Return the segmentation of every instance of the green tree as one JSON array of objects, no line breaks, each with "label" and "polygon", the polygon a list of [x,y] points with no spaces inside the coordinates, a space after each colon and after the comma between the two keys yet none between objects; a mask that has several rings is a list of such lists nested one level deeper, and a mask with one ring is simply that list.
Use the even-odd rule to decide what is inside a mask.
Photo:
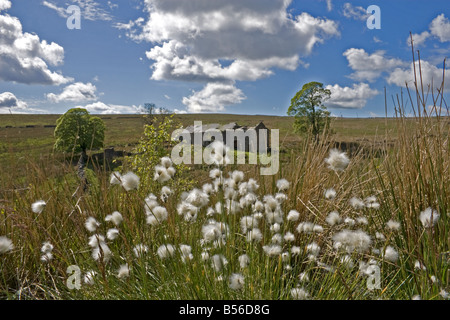
[{"label": "green tree", "polygon": [[56,123],[56,127],[54,133],[56,140],[54,147],[55,150],[75,154],[81,153],[78,163],[78,174],[82,182],[83,190],[87,189],[88,182],[85,176],[85,168],[87,160],[87,150],[102,148],[103,146],[105,127],[103,120],[95,116],[91,116],[87,110],[82,108],[72,108],[59,118]]},{"label": "green tree", "polygon": [[294,128],[296,132],[306,132],[311,131],[317,140],[320,133],[329,128],[330,122],[330,113],[323,104],[325,100],[329,99],[331,94],[330,90],[323,88],[323,84],[318,82],[310,82],[302,86],[301,90],[297,92],[291,100],[291,104],[288,109],[287,114],[295,117]]}]

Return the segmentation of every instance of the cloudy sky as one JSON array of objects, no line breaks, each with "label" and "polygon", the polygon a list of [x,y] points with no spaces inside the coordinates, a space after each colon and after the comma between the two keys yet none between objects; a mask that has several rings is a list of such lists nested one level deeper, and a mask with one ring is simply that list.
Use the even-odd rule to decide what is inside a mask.
[{"label": "cloudy sky", "polygon": [[[436,85],[441,82],[443,61],[450,54],[450,7],[447,0],[346,1],[342,0],[120,0],[0,0],[0,113],[63,113],[73,107],[85,107],[92,113],[138,113],[146,102],[181,113],[219,113],[285,115],[291,99],[306,82],[319,81],[332,92],[326,105],[333,115],[349,117],[384,116],[384,87],[388,96],[388,116],[393,114],[392,96],[400,93],[406,82],[413,87],[412,56],[409,35],[412,31],[416,49],[420,50],[423,81]],[[373,20],[367,12],[368,5],[379,6],[380,19]],[[450,70],[446,70],[445,98],[450,90]],[[76,11],[67,10],[72,5],[80,10],[80,20],[76,19]],[[379,22],[380,28],[368,28],[367,20],[375,25]],[[78,20],[80,29],[74,28]]]}]

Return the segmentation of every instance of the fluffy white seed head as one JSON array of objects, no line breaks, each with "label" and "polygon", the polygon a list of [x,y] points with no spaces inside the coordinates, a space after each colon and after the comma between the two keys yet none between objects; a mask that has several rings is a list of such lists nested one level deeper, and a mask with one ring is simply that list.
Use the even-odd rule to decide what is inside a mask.
[{"label": "fluffy white seed head", "polygon": [[165,221],[168,219],[168,213],[166,208],[161,206],[155,206],[150,212],[147,216],[146,220],[148,225],[156,226]]},{"label": "fluffy white seed head", "polygon": [[245,284],[244,277],[242,274],[234,273],[230,276],[229,283],[229,287],[234,290],[241,290]]},{"label": "fluffy white seed head", "polygon": [[238,259],[240,266],[241,269],[247,268],[250,263],[250,259],[248,255],[246,254],[244,254],[240,256],[239,255]]},{"label": "fluffy white seed head", "polygon": [[181,257],[183,262],[185,262],[188,260],[192,260],[194,257],[192,253],[192,247],[188,245],[184,244],[182,244],[179,246]]},{"label": "fluffy white seed head", "polygon": [[337,172],[342,171],[344,171],[347,167],[350,161],[345,152],[340,152],[339,150],[335,149],[331,149],[329,155],[329,157],[325,159],[325,161],[328,165],[329,168]]},{"label": "fluffy white seed head", "polygon": [[138,189],[140,183],[140,179],[137,175],[132,172],[127,172],[126,174],[122,176],[122,185],[125,190],[128,191],[135,189]]},{"label": "fluffy white seed head", "polygon": [[310,234],[315,233],[319,233],[323,232],[323,227],[317,224],[315,224],[311,222],[302,222],[296,227],[297,232],[302,233]]},{"label": "fluffy white seed head", "polygon": [[344,248],[348,253],[352,253],[354,251],[361,253],[367,251],[370,247],[372,242],[370,236],[362,230],[358,230],[354,231],[345,229],[345,230],[339,232],[335,234],[332,238],[334,242],[334,248],[337,249]]},{"label": "fluffy white seed head", "polygon": [[300,216],[300,213],[296,210],[290,210],[287,216],[287,220],[289,221],[293,221],[294,222],[298,220]]},{"label": "fluffy white seed head", "polygon": [[294,234],[290,232],[286,232],[283,238],[285,239],[283,240],[287,242],[291,242],[295,241],[295,236]]},{"label": "fluffy white seed head", "polygon": [[326,222],[331,226],[333,226],[340,223],[342,220],[338,212],[337,211],[333,211],[329,213],[326,219]]},{"label": "fluffy white seed head", "polygon": [[34,202],[31,206],[33,212],[39,214],[43,211],[46,205],[46,202],[42,200],[37,200],[39,201]]},{"label": "fluffy white seed head", "polygon": [[14,246],[11,240],[8,238],[4,236],[0,236],[0,254],[2,254],[10,251],[13,250]]},{"label": "fluffy white seed head", "polygon": [[119,230],[115,228],[112,228],[107,231],[107,239],[111,240],[115,240],[119,235]]},{"label": "fluffy white seed head", "polygon": [[199,208],[200,208],[208,204],[209,200],[209,198],[208,194],[207,194],[201,190],[200,189],[194,188],[188,195],[185,201]]},{"label": "fluffy white seed head", "polygon": [[105,237],[103,235],[97,234],[95,234],[89,237],[88,245],[93,248],[97,247],[101,244],[99,243],[105,242]]},{"label": "fluffy white seed head", "polygon": [[267,245],[263,246],[263,249],[266,254],[271,257],[280,255],[282,252],[282,248],[280,245],[276,244],[271,244],[273,245]]},{"label": "fluffy white seed head", "polygon": [[248,242],[253,242],[251,241],[259,242],[261,241],[263,236],[259,228],[253,228],[247,232],[247,234],[246,238]]},{"label": "fluffy white seed head", "polygon": [[165,259],[173,256],[175,252],[175,247],[171,244],[162,244],[157,250],[157,254],[161,259]]},{"label": "fluffy white seed head", "polygon": [[320,247],[316,242],[312,242],[311,244],[307,245],[306,249],[308,253],[316,257],[318,256],[321,248]]},{"label": "fluffy white seed head", "polygon": [[83,279],[84,283],[88,285],[93,285],[95,282],[95,277],[97,273],[94,271],[93,270],[86,272],[86,273]]},{"label": "fluffy white seed head", "polygon": [[352,207],[357,210],[361,209],[365,207],[365,203],[361,199],[356,197],[352,197],[349,202]]},{"label": "fluffy white seed head", "polygon": [[128,264],[123,264],[122,266],[121,264],[117,272],[117,276],[119,279],[123,279],[129,277],[130,272],[130,268],[129,268]]},{"label": "fluffy white seed head", "polygon": [[50,242],[44,242],[41,248],[41,252],[44,253],[49,253],[53,251],[54,247]]},{"label": "fluffy white seed head", "polygon": [[100,223],[93,217],[88,217],[85,223],[85,225],[86,229],[90,232],[95,232],[100,225]]},{"label": "fluffy white seed head", "polygon": [[105,221],[108,222],[112,222],[114,225],[119,226],[123,220],[123,217],[120,212],[116,211],[114,211],[111,215],[107,215],[105,218]]},{"label": "fluffy white seed head", "polygon": [[425,228],[429,228],[435,225],[438,221],[440,216],[438,212],[430,207],[428,207],[428,208],[421,212],[419,218],[422,224]]},{"label": "fluffy white seed head", "polygon": [[308,300],[310,297],[309,293],[303,288],[294,288],[290,290],[290,292],[292,299],[297,300]]},{"label": "fluffy white seed head", "polygon": [[121,184],[122,176],[119,172],[115,171],[116,172],[112,172],[110,176],[110,184],[112,185],[116,185],[116,184],[120,185]]},{"label": "fluffy white seed head", "polygon": [[336,197],[336,193],[335,189],[331,188],[330,188],[326,190],[325,189],[324,195],[327,200],[332,200]]},{"label": "fluffy white seed head", "polygon": [[289,181],[283,178],[284,179],[279,179],[276,183],[277,188],[280,192],[288,190],[290,185]]},{"label": "fluffy white seed head", "polygon": [[228,262],[224,255],[218,254],[216,254],[211,257],[212,265],[216,272],[220,272],[228,263]]},{"label": "fluffy white seed head", "polygon": [[111,251],[105,242],[100,242],[98,246],[94,248],[93,247],[92,255],[93,259],[97,261],[102,261],[105,263],[107,263],[110,259],[112,257],[112,253]]},{"label": "fluffy white seed head", "polygon": [[162,159],[161,157],[161,165],[166,168],[168,168],[172,166],[172,162],[171,158],[167,157],[163,157]]},{"label": "fluffy white seed head", "polygon": [[142,244],[137,244],[133,249],[134,255],[138,258],[143,256],[144,254],[148,252],[148,247],[146,245]]},{"label": "fluffy white seed head", "polygon": [[387,228],[394,231],[398,231],[399,230],[401,226],[400,222],[392,220],[389,220],[386,224]]},{"label": "fluffy white seed head", "polygon": [[383,258],[387,260],[387,261],[394,262],[394,263],[398,260],[399,256],[399,255],[397,251],[394,247],[390,246],[387,246],[385,249],[383,256]]}]

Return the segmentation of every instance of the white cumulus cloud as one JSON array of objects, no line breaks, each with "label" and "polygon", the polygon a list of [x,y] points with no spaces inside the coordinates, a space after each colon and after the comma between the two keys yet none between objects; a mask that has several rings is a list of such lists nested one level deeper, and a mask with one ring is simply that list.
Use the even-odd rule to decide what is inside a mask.
[{"label": "white cumulus cloud", "polygon": [[[433,85],[433,90],[435,93],[437,88],[441,87],[442,82],[443,78],[443,69],[437,67],[429,62],[425,60],[420,60],[420,66],[418,61],[415,62],[416,74],[417,79],[419,88],[421,87],[420,82],[420,75],[419,71],[421,68],[423,86],[426,91],[429,86]],[[414,88],[414,66],[411,62],[408,68],[397,68],[392,71],[388,77],[387,80],[389,84],[394,84],[398,86],[405,87],[407,82],[409,88]],[[447,68],[445,71],[444,91],[450,91],[450,69]]]},{"label": "white cumulus cloud", "polygon": [[433,20],[430,25],[430,32],[440,40],[440,42],[445,42],[450,41],[450,22],[448,18],[447,19],[443,13],[439,15],[434,19]]},{"label": "white cumulus cloud", "polygon": [[[24,32],[20,20],[7,14],[0,14],[0,80],[28,84],[60,85],[73,80],[50,70],[49,66],[57,66],[62,64],[64,60],[64,51],[63,47],[53,42],[50,43],[45,40],[40,40],[39,35]],[[8,8],[8,1],[1,0],[0,5],[4,8]]]},{"label": "white cumulus cloud", "polygon": [[366,104],[368,100],[374,97],[379,94],[378,90],[370,88],[368,84],[364,83],[358,83],[360,84],[355,84],[351,87],[342,87],[337,84],[333,85],[328,85],[324,88],[331,91],[331,95],[329,99],[323,104],[330,108],[355,109],[359,109],[363,108]]},{"label": "white cumulus cloud", "polygon": [[[222,83],[221,86],[230,88],[229,84],[238,81],[255,81],[273,75],[275,69],[296,70],[299,65],[306,65],[300,60],[311,53],[314,47],[331,37],[339,36],[338,24],[333,20],[315,17],[305,12],[295,16],[290,15],[288,11],[291,0],[227,1],[212,0],[208,1],[200,0],[181,1],[171,0],[149,0],[144,3],[147,16],[124,24],[117,24],[116,27],[126,31],[127,36],[136,41],[146,41],[155,45],[146,52],[147,59],[151,60],[152,80],[161,80],[196,81],[207,84],[202,91],[184,100],[186,105],[196,105],[195,110],[210,110],[210,103],[206,102],[205,93],[214,91],[212,83]],[[214,108],[218,110],[227,104],[222,103]],[[240,101],[243,99],[224,99],[228,101]]]},{"label": "white cumulus cloud", "polygon": [[384,51],[377,51],[371,54],[367,53],[364,49],[351,48],[346,50],[343,54],[347,59],[350,67],[354,72],[349,76],[353,79],[360,81],[373,81],[382,75],[383,72],[387,72],[396,67],[405,66],[405,62],[396,58],[387,58]]},{"label": "white cumulus cloud", "polygon": [[71,101],[80,102],[97,100],[96,90],[97,91],[96,86],[91,83],[76,82],[65,87],[60,94],[49,93],[47,96],[48,100],[56,103],[60,102]]},{"label": "white cumulus cloud", "polygon": [[141,114],[145,113],[145,109],[141,106],[130,106],[111,104],[106,104],[100,101],[99,101],[83,106],[77,106],[81,108],[84,108],[93,114]]},{"label": "white cumulus cloud", "polygon": [[227,105],[237,104],[246,98],[242,91],[234,86],[233,84],[217,83],[208,83],[201,91],[195,92],[190,97],[184,97],[182,102],[187,106],[187,110],[193,113],[210,112],[223,111]]},{"label": "white cumulus cloud", "polygon": [[11,6],[11,2],[8,0],[0,0],[0,11],[9,9]]},{"label": "white cumulus cloud", "polygon": [[0,110],[8,110],[14,108],[22,109],[26,109],[28,105],[24,102],[18,99],[13,93],[9,92],[2,92],[4,93],[0,93]]}]

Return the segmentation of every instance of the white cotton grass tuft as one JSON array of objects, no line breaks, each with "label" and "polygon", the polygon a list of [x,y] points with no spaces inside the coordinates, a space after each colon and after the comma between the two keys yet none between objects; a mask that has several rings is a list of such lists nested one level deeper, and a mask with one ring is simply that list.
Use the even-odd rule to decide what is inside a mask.
[{"label": "white cotton grass tuft", "polygon": [[346,250],[349,254],[355,251],[359,253],[363,253],[369,249],[372,243],[370,236],[362,230],[351,231],[353,230],[344,229],[346,230],[341,231],[338,233],[334,234],[332,238],[334,242],[334,249],[342,249]]},{"label": "white cotton grass tuft", "polygon": [[95,271],[91,270],[87,272],[86,272],[83,279],[84,283],[88,285],[93,285],[95,282],[95,277],[97,273]]},{"label": "white cotton grass tuft", "polygon": [[244,286],[245,282],[244,277],[242,274],[236,273],[234,273],[230,276],[229,281],[229,287],[234,290],[241,290]]},{"label": "white cotton grass tuft", "polygon": [[199,208],[203,207],[207,205],[209,201],[209,196],[202,190],[195,188],[188,193],[188,194],[185,200],[187,202],[194,206]]},{"label": "white cotton grass tuft", "polygon": [[309,254],[315,257],[317,257],[319,254],[321,248],[320,247],[316,242],[312,242],[311,244],[307,245],[306,250]]},{"label": "white cotton grass tuft", "polygon": [[329,213],[326,219],[325,219],[327,223],[331,226],[333,226],[340,223],[342,220],[342,219],[337,211],[333,211]]},{"label": "white cotton grass tuft", "polygon": [[224,255],[220,254],[216,254],[211,257],[211,259],[212,265],[216,272],[218,272],[222,271],[224,267],[228,264],[228,260],[226,259]]},{"label": "white cotton grass tuft", "polygon": [[288,242],[292,242],[295,241],[295,235],[292,233],[288,231],[288,233],[287,231],[283,237],[284,241]]},{"label": "white cotton grass tuft", "polygon": [[41,252],[43,253],[40,260],[43,262],[48,262],[52,260],[53,259],[53,255],[52,250],[53,252],[54,246],[49,242],[44,242],[41,248]]},{"label": "white cotton grass tuft", "polygon": [[317,224],[310,222],[301,222],[297,227],[296,229],[298,233],[304,233],[308,234],[317,233],[322,233],[323,231],[323,227]]},{"label": "white cotton grass tuft", "polygon": [[352,197],[349,201],[351,206],[355,209],[357,210],[361,209],[365,207],[365,205],[364,201],[357,197]]},{"label": "white cotton grass tuft", "polygon": [[184,244],[182,244],[179,246],[182,262],[185,262],[189,260],[192,260],[194,257],[192,253],[192,247],[188,245]]},{"label": "white cotton grass tuft", "polygon": [[113,241],[111,240],[115,240],[119,235],[119,230],[115,228],[112,228],[107,231],[107,239]]},{"label": "white cotton grass tuft", "polygon": [[421,212],[419,218],[424,228],[430,228],[434,226],[438,221],[440,216],[438,212],[430,207],[428,207],[428,208]]},{"label": "white cotton grass tuft", "polygon": [[119,279],[123,279],[129,277],[130,272],[130,268],[129,268],[128,264],[123,264],[122,266],[121,264],[117,272],[117,276]]},{"label": "white cotton grass tuft", "polygon": [[276,184],[277,189],[281,192],[286,191],[289,189],[290,185],[289,181],[285,180],[287,179],[282,178],[277,181]]},{"label": "white cotton grass tuft", "polygon": [[280,245],[276,244],[271,244],[273,245],[267,245],[263,246],[263,249],[266,254],[270,257],[272,257],[280,255],[282,252],[282,248]]},{"label": "white cotton grass tuft", "polygon": [[390,220],[386,223],[386,227],[390,230],[394,231],[398,231],[399,230],[401,226],[400,222],[392,220]]},{"label": "white cotton grass tuft", "polygon": [[383,255],[382,255],[385,260],[395,263],[398,260],[399,256],[398,252],[395,248],[391,246],[387,246],[384,251]]},{"label": "white cotton grass tuft", "polygon": [[154,169],[155,169],[154,180],[160,183],[163,183],[168,181],[171,179],[171,175],[168,170],[168,169],[161,165],[156,165]]},{"label": "white cotton grass tuft", "polygon": [[263,237],[262,233],[259,228],[254,228],[248,231],[246,236],[247,242],[251,242],[256,241],[254,242],[259,242],[261,241]]},{"label": "white cotton grass tuft", "polygon": [[157,255],[158,255],[160,259],[165,259],[173,256],[175,252],[175,247],[171,244],[162,244],[157,250]]},{"label": "white cotton grass tuft", "polygon": [[100,223],[93,217],[88,217],[85,223],[85,228],[90,232],[95,232],[100,225]]},{"label": "white cotton grass tuft", "polygon": [[93,259],[97,261],[101,261],[105,263],[109,262],[109,261],[112,256],[112,252],[109,248],[107,244],[104,242],[100,242],[98,246],[93,248],[92,255]]},{"label": "white cotton grass tuft", "polygon": [[115,211],[111,214],[106,216],[105,219],[106,222],[112,222],[114,225],[119,226],[123,220],[123,217],[120,212],[116,211]]},{"label": "white cotton grass tuft", "polygon": [[293,221],[294,222],[298,220],[300,216],[300,213],[296,210],[290,210],[287,216],[287,220],[289,221]]},{"label": "white cotton grass tuft", "polygon": [[89,237],[88,245],[93,248],[97,247],[101,244],[99,243],[105,242],[105,237],[103,235],[97,234],[95,234]]},{"label": "white cotton grass tuft", "polygon": [[160,161],[161,161],[161,165],[166,168],[168,168],[172,166],[172,162],[171,158],[166,156],[167,157],[162,157]]},{"label": "white cotton grass tuft", "polygon": [[38,200],[31,205],[32,211],[33,212],[38,214],[42,213],[46,205],[46,202],[42,200]]},{"label": "white cotton grass tuft", "polygon": [[247,268],[250,263],[250,259],[248,255],[246,254],[244,254],[238,257],[239,264],[241,269],[243,269]]},{"label": "white cotton grass tuft", "polygon": [[163,186],[161,189],[160,197],[161,201],[166,202],[168,199],[173,193],[173,191],[167,186]]},{"label": "white cotton grass tuft", "polygon": [[292,299],[297,300],[308,300],[310,297],[309,293],[303,288],[292,288],[290,291],[290,292]]},{"label": "white cotton grass tuft", "polygon": [[140,180],[139,176],[138,176],[134,173],[130,171],[131,172],[128,172],[124,175],[122,177],[122,187],[127,191],[128,191],[139,188]]},{"label": "white cotton grass tuft", "polygon": [[116,172],[112,172],[110,176],[110,184],[113,185],[120,185],[122,180],[122,176],[119,172],[115,171]]},{"label": "white cotton grass tuft", "polygon": [[161,206],[155,206],[149,213],[147,210],[147,216],[146,220],[147,224],[154,226],[156,226],[165,221],[168,219],[168,212],[166,208]]},{"label": "white cotton grass tuft", "polygon": [[330,188],[325,190],[324,195],[325,199],[330,200],[336,199],[335,198],[337,193],[336,192],[334,188]]},{"label": "white cotton grass tuft", "polygon": [[423,270],[423,271],[427,270],[427,269],[423,263],[418,260],[416,260],[414,264],[414,270]]},{"label": "white cotton grass tuft", "polygon": [[336,149],[331,149],[329,153],[329,157],[325,159],[325,161],[328,165],[329,168],[336,172],[343,171],[346,169],[350,161],[345,152],[342,152]]},{"label": "white cotton grass tuft", "polygon": [[134,255],[138,258],[142,257],[142,256],[148,252],[148,247],[146,245],[142,244],[137,244],[133,249]]},{"label": "white cotton grass tuft", "polygon": [[367,208],[378,209],[379,209],[380,205],[377,201],[376,197],[374,196],[370,196],[365,199],[365,205]]}]

